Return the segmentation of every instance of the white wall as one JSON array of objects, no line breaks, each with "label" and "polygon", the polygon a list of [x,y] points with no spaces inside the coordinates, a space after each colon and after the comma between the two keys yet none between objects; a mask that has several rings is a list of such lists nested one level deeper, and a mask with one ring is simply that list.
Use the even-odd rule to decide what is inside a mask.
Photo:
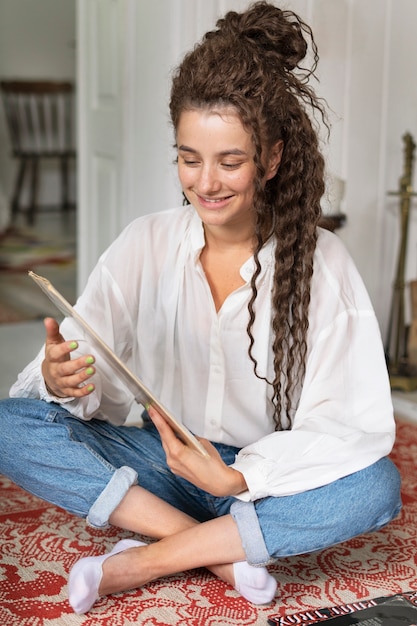
[{"label": "white wall", "polygon": [[[385,190],[398,190],[400,177],[403,172],[404,146],[402,136],[409,131],[417,144],[417,85],[415,63],[417,56],[417,39],[415,29],[417,22],[417,3],[413,0],[402,0],[399,4],[392,2],[390,21],[390,54],[387,63],[387,90],[386,106],[387,126],[384,155],[385,161],[383,170]],[[383,219],[383,236],[380,252],[380,261],[383,274],[387,283],[394,275],[399,242],[399,199],[385,196],[381,200],[381,215]],[[417,199],[413,198],[411,205],[407,261],[406,280],[417,279]],[[416,167],[414,167],[413,188],[417,189],[416,174]]]},{"label": "white wall", "polygon": [[[75,81],[75,0],[0,0],[0,79],[25,78],[69,80]],[[8,133],[5,122],[3,109],[0,104],[0,184],[10,197],[14,183],[15,162],[11,159]],[[58,168],[54,162],[42,166],[39,182],[39,202],[44,205],[58,204],[60,198]],[[74,181],[72,181],[72,199],[75,199]],[[26,195],[21,199],[26,203]]]}]

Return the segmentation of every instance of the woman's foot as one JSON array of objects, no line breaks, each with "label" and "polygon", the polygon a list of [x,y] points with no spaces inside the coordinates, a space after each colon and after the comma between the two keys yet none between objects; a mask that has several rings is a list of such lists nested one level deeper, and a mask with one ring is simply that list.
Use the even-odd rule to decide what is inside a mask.
[{"label": "woman's foot", "polygon": [[99,589],[103,573],[102,566],[105,560],[111,556],[131,548],[143,546],[148,544],[130,539],[125,539],[118,542],[110,553],[95,557],[85,557],[78,561],[73,567],[70,572],[68,586],[69,602],[76,614],[81,614],[87,612],[94,604],[99,597]]},{"label": "woman's foot", "polygon": [[251,602],[258,605],[270,603],[274,597],[277,587],[277,583],[274,577],[270,575],[265,567],[255,567],[244,561],[233,563],[234,585],[235,589],[246,599]]},{"label": "woman's foot", "polygon": [[[70,572],[68,585],[70,605],[76,613],[81,614],[89,611],[100,596],[99,591],[103,575],[102,565],[109,557],[130,549],[148,545],[131,539],[126,539],[117,543],[110,553],[95,557],[87,557],[82,559],[75,564]],[[265,567],[253,567],[245,561],[239,561],[232,565],[224,566],[218,566],[212,569],[223,579],[228,582],[246,599],[255,604],[266,604],[272,601],[277,585],[275,578],[270,575]]]}]

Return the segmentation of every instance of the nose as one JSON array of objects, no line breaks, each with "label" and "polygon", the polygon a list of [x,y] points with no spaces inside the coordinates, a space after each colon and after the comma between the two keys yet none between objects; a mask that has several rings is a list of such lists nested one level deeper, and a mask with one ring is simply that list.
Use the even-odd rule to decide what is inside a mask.
[{"label": "nose", "polygon": [[200,195],[204,195],[212,194],[218,192],[221,188],[221,182],[219,179],[217,168],[213,165],[205,164],[201,167],[198,182],[198,191]]}]

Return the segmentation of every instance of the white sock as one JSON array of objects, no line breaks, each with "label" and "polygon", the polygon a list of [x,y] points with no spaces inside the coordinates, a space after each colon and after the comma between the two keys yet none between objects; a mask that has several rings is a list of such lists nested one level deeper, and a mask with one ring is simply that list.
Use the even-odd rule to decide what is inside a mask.
[{"label": "white sock", "polygon": [[235,583],[235,589],[246,599],[255,604],[265,604],[271,602],[275,594],[277,583],[274,577],[270,575],[265,567],[254,567],[245,561],[241,561],[233,564]]},{"label": "white sock", "polygon": [[118,542],[114,547],[110,553],[100,556],[83,558],[74,565],[70,572],[68,584],[68,589],[69,601],[75,613],[80,614],[87,612],[94,604],[99,597],[98,591],[103,574],[102,569],[102,565],[106,559],[115,554],[131,548],[146,545],[145,543],[136,541],[131,539],[125,539]]}]

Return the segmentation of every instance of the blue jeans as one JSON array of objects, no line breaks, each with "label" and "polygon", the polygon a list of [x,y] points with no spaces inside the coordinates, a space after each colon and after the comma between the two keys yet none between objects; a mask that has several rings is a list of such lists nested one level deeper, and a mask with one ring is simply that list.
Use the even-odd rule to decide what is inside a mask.
[{"label": "blue jeans", "polygon": [[[248,562],[254,565],[265,565],[281,557],[320,550],[363,533],[380,529],[398,514],[401,507],[399,473],[387,457],[365,469],[322,487],[291,496],[266,498],[253,502],[242,502],[233,497],[214,497],[172,473],[168,467],[158,433],[150,421],[146,420],[143,428],[116,426],[97,420],[85,422],[75,418],[58,405],[30,399],[9,399],[0,401],[0,471],[26,490],[87,520],[92,526],[105,527],[112,512],[122,500],[130,487],[138,482],[144,488],[201,522],[230,513],[236,521]],[[228,445],[214,444],[227,465],[233,462],[238,449]]]}]

